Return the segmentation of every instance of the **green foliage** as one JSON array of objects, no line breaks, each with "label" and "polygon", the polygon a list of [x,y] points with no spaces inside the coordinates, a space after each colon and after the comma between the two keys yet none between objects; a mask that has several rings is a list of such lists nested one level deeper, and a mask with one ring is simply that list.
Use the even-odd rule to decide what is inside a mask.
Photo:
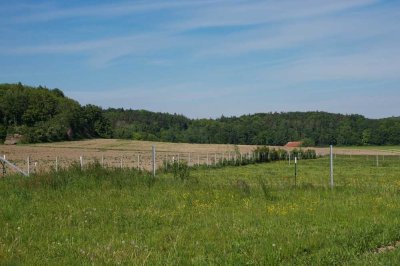
[{"label": "green foliage", "polygon": [[23,84],[0,84],[0,140],[4,139],[4,134],[18,133],[24,135],[24,141],[28,143],[61,141],[63,140],[96,137],[111,137],[112,133],[111,126],[108,120],[104,117],[102,108],[92,105],[87,105],[82,107],[75,101],[65,97],[62,91],[58,89],[50,90],[40,86],[36,88],[22,85]]},{"label": "green foliage", "polygon": [[0,124],[0,143],[4,142],[5,139],[7,134],[7,128],[3,125]]},{"label": "green foliage", "polygon": [[313,139],[309,138],[305,138],[301,140],[302,144],[302,147],[311,147],[315,146],[315,141]]},{"label": "green foliage", "polygon": [[245,115],[238,117],[222,117],[218,119],[189,119],[181,115],[161,113],[156,113],[140,110],[109,109],[104,111],[106,116],[110,121],[115,137],[119,138],[162,141],[172,142],[238,144],[273,145],[285,145],[288,141],[303,140],[303,146],[346,145],[361,145],[366,143],[375,145],[392,144],[400,144],[400,119],[382,119],[378,120],[368,119],[359,115],[346,115],[316,112],[263,113],[251,115]]},{"label": "green foliage", "polygon": [[295,149],[291,151],[292,156],[301,159],[316,159],[317,157],[315,150],[309,149],[305,150],[301,149]]},{"label": "green foliage", "polygon": [[268,186],[268,181],[264,178],[260,176],[257,178],[258,184],[259,182],[260,188],[261,188],[265,199],[269,201],[269,200],[273,200],[275,199],[271,192],[270,188]]},{"label": "green foliage", "polygon": [[288,153],[286,150],[282,149],[277,149],[273,148],[271,149],[266,146],[262,146],[264,147],[259,147],[257,148],[253,151],[256,156],[256,161],[259,162],[269,162],[273,161],[286,160],[288,157]]},{"label": "green foliage", "polygon": [[175,161],[173,162],[164,162],[164,166],[163,171],[164,172],[168,173],[169,172],[173,174],[174,178],[182,181],[187,180],[190,178],[190,168],[187,163],[187,162],[182,161],[182,162]]}]

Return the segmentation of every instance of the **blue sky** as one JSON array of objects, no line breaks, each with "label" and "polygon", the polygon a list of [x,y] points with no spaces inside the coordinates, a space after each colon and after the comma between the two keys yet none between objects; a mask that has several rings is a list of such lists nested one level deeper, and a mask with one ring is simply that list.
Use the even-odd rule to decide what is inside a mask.
[{"label": "blue sky", "polygon": [[260,112],[303,111],[315,110],[342,113],[356,113],[375,118],[400,115],[400,1],[358,0],[289,0],[285,1],[259,0],[237,0],[89,1],[0,1],[0,83],[21,82],[28,85],[62,89],[66,95],[84,104],[91,103],[105,107],[119,107],[184,114],[193,118],[228,116]]}]

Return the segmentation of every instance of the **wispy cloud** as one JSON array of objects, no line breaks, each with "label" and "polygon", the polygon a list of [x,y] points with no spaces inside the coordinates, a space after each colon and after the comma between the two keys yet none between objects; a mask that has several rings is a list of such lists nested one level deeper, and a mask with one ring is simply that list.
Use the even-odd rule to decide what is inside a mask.
[{"label": "wispy cloud", "polygon": [[156,1],[114,2],[110,4],[90,5],[75,7],[63,7],[59,6],[55,3],[45,5],[37,6],[34,11],[30,5],[24,5],[20,6],[20,10],[29,9],[31,13],[13,16],[12,22],[22,23],[33,22],[43,22],[75,18],[83,17],[86,18],[105,18],[125,16],[146,12],[151,12],[159,10],[172,9],[193,8],[206,5],[214,2],[216,3],[221,0],[210,1],[212,0],[178,1],[174,0],[170,1],[164,1],[154,0]]},{"label": "wispy cloud", "polygon": [[[397,22],[398,18],[394,18],[389,14],[378,14],[382,17],[386,17],[384,22],[372,14],[366,14],[362,16],[354,16],[338,19],[334,17],[330,18],[320,18],[292,23],[286,23],[270,27],[236,33],[217,38],[215,43],[200,54],[204,55],[220,55],[231,56],[237,54],[243,55],[244,53],[282,49],[301,46],[316,46],[322,43],[328,45],[335,42],[339,44],[342,42],[353,43],[368,38],[375,37],[380,38],[380,36],[387,34],[396,34],[400,32]],[[368,21],[368,26],[365,25]]]},{"label": "wispy cloud", "polygon": [[239,1],[234,4],[227,2],[217,4],[209,5],[205,7],[188,13],[186,19],[175,24],[176,27],[183,30],[187,30],[206,27],[239,26],[274,22],[308,18],[345,10],[357,7],[370,5],[379,1],[375,0],[355,0],[351,1],[343,0],[329,1],[309,0],[303,1]]},{"label": "wispy cloud", "polygon": [[400,57],[393,48],[393,47],[386,50],[371,51],[367,53],[361,53],[348,55],[330,56],[307,59],[301,60],[278,71],[271,71],[275,78],[280,79],[289,78],[292,83],[309,81],[324,80],[346,80],[344,79],[361,80],[390,79],[400,79]]},{"label": "wispy cloud", "polygon": [[[318,0],[273,2],[269,1],[235,1],[162,1],[126,3],[117,3],[105,5],[58,9],[54,7],[39,8],[39,11],[17,18],[18,22],[28,21],[32,22],[52,20],[67,18],[93,16],[97,17],[120,16],[144,11],[149,12],[161,9],[173,9],[179,19],[168,21],[157,30],[149,32],[136,33],[125,36],[108,37],[82,41],[65,41],[42,44],[7,47],[2,47],[0,53],[20,55],[29,54],[45,54],[86,53],[92,66],[105,66],[110,62],[123,56],[142,55],[156,51],[170,49],[192,49],[195,56],[202,56],[225,55],[232,56],[249,52],[281,49],[308,44],[320,40],[341,35],[347,38],[362,37],[362,35],[372,35],[383,30],[387,31],[388,27],[374,27],[373,21],[368,27],[359,27],[365,21],[355,18],[343,18],[339,20],[335,18],[321,19],[317,16],[351,8],[368,5],[376,2],[376,0],[358,0],[350,1],[340,0],[332,2],[327,2]],[[235,32],[229,35],[211,36],[203,38],[184,34],[186,30],[202,27],[210,27],[264,23],[272,21],[284,21],[282,23],[253,30]],[[306,17],[310,19],[287,24],[287,20]]]},{"label": "wispy cloud", "polygon": [[7,55],[25,55],[48,54],[77,54],[82,53],[89,56],[89,63],[94,66],[100,67],[105,66],[112,61],[120,57],[128,55],[143,55],[150,51],[156,51],[160,49],[164,49],[171,46],[172,41],[170,36],[164,32],[154,32],[150,33],[143,33],[126,36],[100,39],[67,43],[43,44],[34,46],[30,45],[24,46],[12,47],[0,49],[0,54]]}]

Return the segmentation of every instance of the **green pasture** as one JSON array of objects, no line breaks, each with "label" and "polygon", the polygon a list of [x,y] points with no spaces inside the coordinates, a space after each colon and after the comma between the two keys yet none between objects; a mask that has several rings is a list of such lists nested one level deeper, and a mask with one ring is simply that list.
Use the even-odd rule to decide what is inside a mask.
[{"label": "green pasture", "polygon": [[400,259],[399,250],[375,254],[376,249],[400,241],[400,160],[399,156],[382,158],[377,168],[374,157],[337,156],[334,162],[334,190],[329,187],[329,159],[299,160],[296,184],[294,177],[294,165],[284,161],[244,166],[213,169],[204,168],[191,171],[189,176],[174,177],[171,173],[159,173],[155,179],[146,173],[133,170],[103,169],[98,166],[82,171],[77,167],[57,173],[44,174],[28,178],[12,176],[0,180],[0,265],[95,265],[112,264],[135,265],[227,265],[396,265]]},{"label": "green pasture", "polygon": [[398,145],[391,145],[393,146],[387,145],[384,145],[380,146],[338,146],[338,148],[353,150],[364,150],[381,151],[385,151],[397,153],[400,153],[400,146]]}]

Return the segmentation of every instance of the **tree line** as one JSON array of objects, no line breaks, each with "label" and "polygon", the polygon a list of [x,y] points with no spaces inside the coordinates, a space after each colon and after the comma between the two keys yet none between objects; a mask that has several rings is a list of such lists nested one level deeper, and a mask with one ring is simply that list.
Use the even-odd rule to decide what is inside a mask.
[{"label": "tree line", "polygon": [[112,125],[114,138],[176,142],[230,144],[282,145],[295,140],[303,141],[305,146],[343,145],[395,145],[400,144],[400,118],[369,119],[359,115],[351,115],[335,114],[324,112],[299,112],[277,113],[261,113],[236,117],[223,117],[216,119],[190,119],[181,115],[173,114],[157,113],[141,110],[108,109],[103,112]]},{"label": "tree line", "polygon": [[112,130],[109,121],[104,117],[102,108],[92,105],[81,106],[77,101],[67,98],[61,90],[57,89],[48,89],[40,86],[35,88],[19,84],[0,84],[0,139],[4,140],[7,134],[20,134],[24,136],[23,141],[27,143],[48,142],[79,139],[95,137],[112,137]]},{"label": "tree line", "polygon": [[380,119],[370,119],[363,116],[354,114],[348,115],[318,112],[261,113],[236,117],[221,117],[217,119],[191,119],[179,114],[173,114],[117,108],[103,109],[94,105],[88,105],[82,106],[77,102],[66,97],[60,89],[49,89],[42,87],[30,87],[19,84],[0,84],[0,139],[4,139],[7,134],[18,133],[24,135],[24,142],[46,142],[90,138],[114,138],[174,142],[232,144],[283,145],[290,141],[298,140],[303,141],[305,146],[344,145],[400,145],[400,117],[395,117]]}]

